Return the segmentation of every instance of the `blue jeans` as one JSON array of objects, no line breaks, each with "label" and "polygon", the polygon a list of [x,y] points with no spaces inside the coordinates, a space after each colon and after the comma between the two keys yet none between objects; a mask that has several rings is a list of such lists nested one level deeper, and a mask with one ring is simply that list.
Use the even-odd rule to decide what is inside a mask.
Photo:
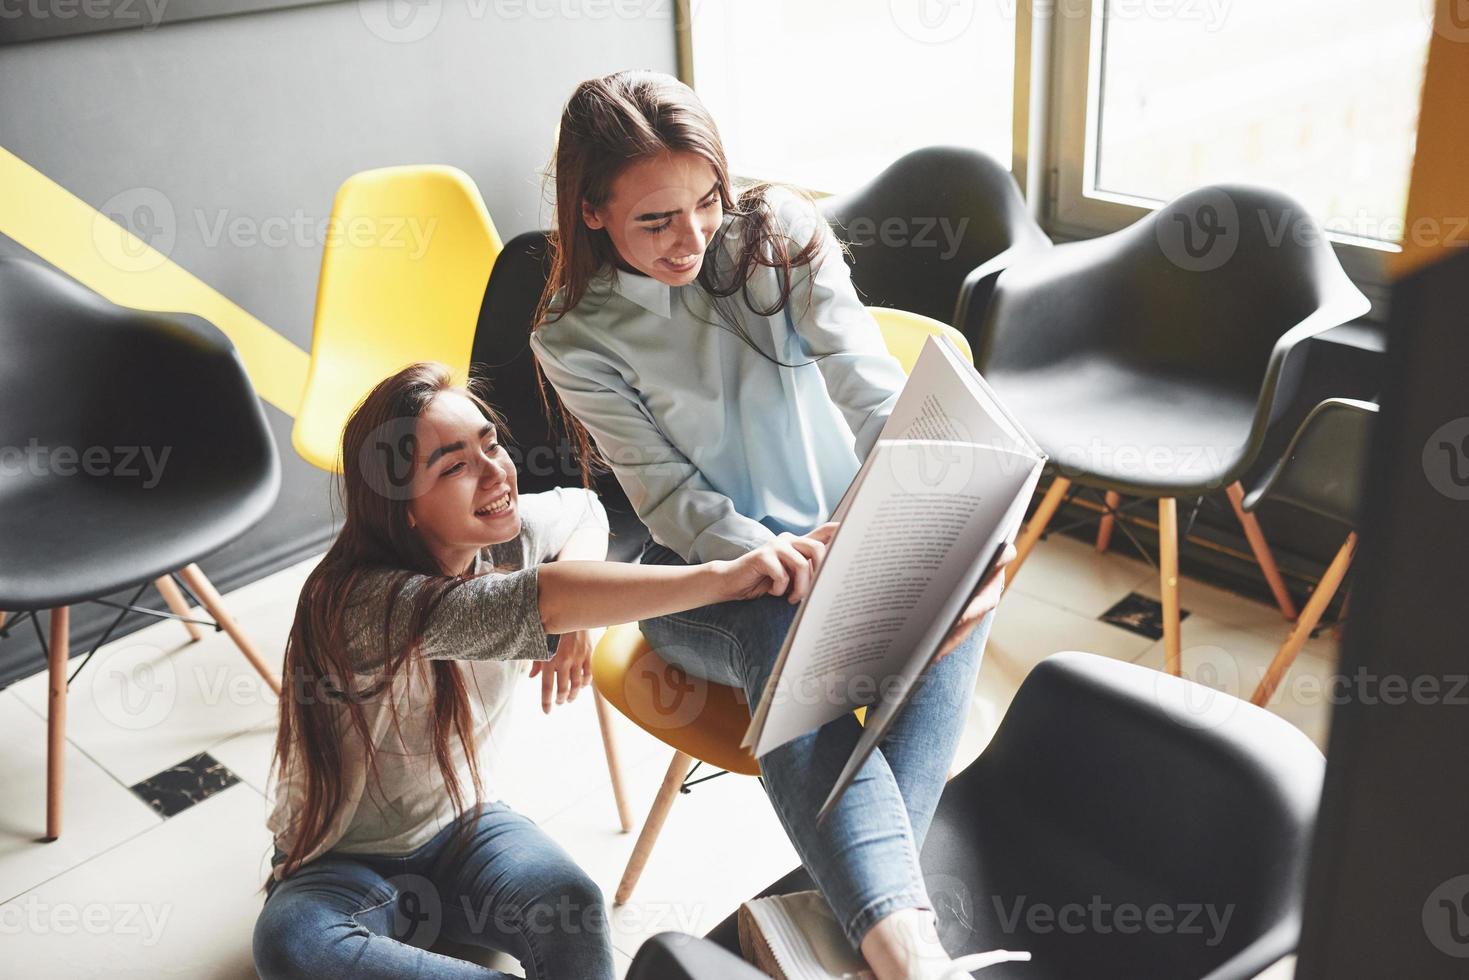
[{"label": "blue jeans", "polygon": [[[531,821],[499,802],[472,810],[413,852],[399,856],[328,853],[302,867],[292,877],[268,884],[269,894],[253,932],[254,967],[264,980],[307,978],[396,978],[500,980],[512,976],[427,949],[442,935],[458,943],[495,949],[516,957],[533,980],[610,980],[615,975],[603,894],[580,867]],[[469,828],[463,851],[453,846],[453,831],[462,824]]]},{"label": "blue jeans", "polygon": [[[924,672],[911,698],[825,822],[817,827],[816,816],[860,736],[861,726],[850,712],[760,758],[766,791],[795,848],[855,949],[872,925],[893,912],[907,908],[933,909],[917,860],[967,719],[985,642],[993,617],[990,613],[960,647]],[[754,600],[727,602],[640,622],[641,631],[662,658],[695,676],[743,690],[751,706],[758,703],[797,608],[781,597],[766,596]],[[644,564],[685,564],[678,554],[652,543],[641,558]]]}]

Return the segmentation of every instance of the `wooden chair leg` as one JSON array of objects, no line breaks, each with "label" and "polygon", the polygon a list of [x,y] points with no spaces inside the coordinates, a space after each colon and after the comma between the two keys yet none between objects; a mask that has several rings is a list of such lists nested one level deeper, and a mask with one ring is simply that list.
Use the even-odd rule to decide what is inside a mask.
[{"label": "wooden chair leg", "polygon": [[597,714],[616,807],[622,831],[626,833],[633,829],[633,821],[623,782],[615,741],[615,725],[612,709],[593,686],[593,698]]},{"label": "wooden chair leg", "polygon": [[614,905],[622,905],[628,900],[640,877],[673,803],[678,796],[684,780],[695,763],[694,758],[686,753],[676,751],[636,843],[614,897]]},{"label": "wooden chair leg", "polygon": [[0,611],[0,628],[3,628],[8,618],[8,612],[4,611]]},{"label": "wooden chair leg", "polygon": [[225,607],[222,598],[196,564],[190,564],[178,572],[185,583],[198,598],[213,618],[235,643],[245,657],[261,676],[277,696],[281,694],[281,683],[254,645]]},{"label": "wooden chair leg", "polygon": [[1097,551],[1104,552],[1108,550],[1115,524],[1114,510],[1121,504],[1121,494],[1109,490],[1105,495],[1106,512],[1102,516],[1097,533],[1095,545]]},{"label": "wooden chair leg", "polygon": [[1057,475],[1052,481],[1031,519],[1017,539],[1016,544],[1017,556],[1006,569],[1006,585],[1012,584],[1025,560],[1038,541],[1063,500],[1071,484],[1071,480]]},{"label": "wooden chair leg", "polygon": [[191,611],[181,590],[168,574],[155,579],[155,586],[164,599],[168,607],[173,614],[184,618],[182,625],[189,635],[191,642],[199,641],[203,634],[196,623],[189,621]]},{"label": "wooden chair leg", "polygon": [[1227,487],[1227,494],[1244,531],[1255,557],[1283,615],[1289,622],[1297,619],[1297,610],[1284,582],[1256,516],[1243,510],[1244,491],[1238,480]]},{"label": "wooden chair leg", "polygon": [[1166,672],[1181,677],[1181,637],[1179,592],[1177,502],[1175,498],[1160,498],[1158,519],[1160,587],[1162,599],[1165,665]]},{"label": "wooden chair leg", "polygon": [[65,750],[67,676],[69,652],[69,606],[51,609],[48,666],[49,682],[48,691],[47,796],[45,841],[55,841],[61,833]]},{"label": "wooden chair leg", "polygon": [[1277,652],[1251,697],[1251,702],[1258,706],[1266,705],[1289,669],[1336,593],[1352,562],[1357,542],[1357,535],[1354,530],[1346,539],[1307,602],[1302,613],[1284,643]]}]

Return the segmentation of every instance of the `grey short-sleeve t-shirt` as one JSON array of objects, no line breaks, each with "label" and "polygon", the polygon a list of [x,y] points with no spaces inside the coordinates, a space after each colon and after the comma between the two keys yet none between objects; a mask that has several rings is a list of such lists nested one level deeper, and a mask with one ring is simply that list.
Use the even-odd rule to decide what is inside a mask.
[{"label": "grey short-sleeve t-shirt", "polygon": [[[591,526],[607,532],[607,517],[595,495],[580,489],[559,489],[518,498],[522,529],[516,539],[484,549],[475,570],[484,573],[447,592],[430,617],[422,641],[402,674],[363,707],[376,750],[380,781],[367,779],[362,745],[349,739],[343,744],[343,800],[326,838],[306,860],[331,850],[353,853],[402,854],[428,841],[454,818],[454,810],[433,752],[433,694],[431,660],[454,660],[464,679],[474,723],[473,732],[486,799],[493,799],[494,761],[507,734],[513,684],[528,672],[530,661],[548,658],[547,636],[540,619],[538,566],[558,553],[576,530]],[[349,602],[342,637],[359,668],[358,685],[369,686],[384,662],[384,630],[395,645],[407,638],[413,597],[430,579],[385,568],[364,575]],[[304,801],[304,770],[295,765],[284,781],[272,787],[274,802],[267,824],[283,851],[294,833],[294,814]],[[461,789],[473,793],[468,763],[452,738]],[[389,621],[389,589],[399,578],[399,596]],[[322,709],[340,712],[345,722],[345,708],[323,702]]]}]

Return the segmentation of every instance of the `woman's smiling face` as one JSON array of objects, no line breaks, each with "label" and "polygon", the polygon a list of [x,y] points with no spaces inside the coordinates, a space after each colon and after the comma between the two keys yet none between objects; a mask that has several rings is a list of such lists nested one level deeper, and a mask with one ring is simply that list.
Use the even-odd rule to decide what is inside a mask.
[{"label": "woman's smiling face", "polygon": [[437,395],[415,422],[415,463],[409,519],[430,550],[451,575],[462,570],[483,547],[512,539],[520,532],[517,475],[513,460],[501,444],[495,427],[463,392],[448,390]]},{"label": "woman's smiling face", "polygon": [[622,261],[631,269],[674,287],[684,285],[697,279],[707,247],[723,220],[721,190],[715,168],[704,158],[692,152],[672,152],[640,160],[626,167],[613,181],[607,204],[597,209],[583,201],[582,216],[589,229],[605,229]]}]

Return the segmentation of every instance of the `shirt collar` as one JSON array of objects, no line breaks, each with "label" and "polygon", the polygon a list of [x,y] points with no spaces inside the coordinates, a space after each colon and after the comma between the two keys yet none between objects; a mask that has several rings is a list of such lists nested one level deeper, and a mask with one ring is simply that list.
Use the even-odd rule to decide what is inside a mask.
[{"label": "shirt collar", "polygon": [[606,278],[610,278],[613,290],[625,298],[652,313],[665,319],[670,316],[671,300],[671,287],[655,278],[639,274],[624,272],[609,264],[603,268],[601,275]]}]

